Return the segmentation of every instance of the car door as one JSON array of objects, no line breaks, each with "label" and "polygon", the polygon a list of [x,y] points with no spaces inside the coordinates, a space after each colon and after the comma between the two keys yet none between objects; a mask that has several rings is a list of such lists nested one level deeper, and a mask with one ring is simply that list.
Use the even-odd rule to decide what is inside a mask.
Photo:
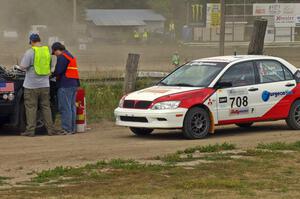
[{"label": "car door", "polygon": [[257,70],[259,82],[260,83],[256,86],[259,90],[259,104],[257,104],[256,112],[258,117],[262,117],[264,119],[279,119],[287,116],[291,102],[291,98],[293,94],[293,90],[296,86],[296,81],[294,78],[292,73],[284,65],[279,62],[275,60],[259,60],[255,62]]},{"label": "car door", "polygon": [[236,64],[230,67],[218,81],[217,85],[227,85],[227,88],[222,87],[217,90],[217,101],[218,123],[221,124],[232,123],[237,122],[242,119],[252,118],[257,116],[257,112],[256,107],[260,98],[256,84],[257,80],[255,73],[255,69],[253,61],[247,61]]}]

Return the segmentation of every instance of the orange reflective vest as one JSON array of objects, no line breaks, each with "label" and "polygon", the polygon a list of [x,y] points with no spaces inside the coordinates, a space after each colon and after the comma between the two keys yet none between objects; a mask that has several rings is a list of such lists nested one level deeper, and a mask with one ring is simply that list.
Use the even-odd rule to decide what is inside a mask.
[{"label": "orange reflective vest", "polygon": [[65,75],[67,78],[74,79],[79,79],[79,75],[77,63],[76,58],[73,58],[65,53],[63,53],[63,55],[69,62]]}]

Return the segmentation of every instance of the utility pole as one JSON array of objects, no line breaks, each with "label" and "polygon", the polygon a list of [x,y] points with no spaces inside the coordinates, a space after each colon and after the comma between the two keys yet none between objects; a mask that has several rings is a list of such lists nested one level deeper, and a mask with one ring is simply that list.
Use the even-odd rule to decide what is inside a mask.
[{"label": "utility pole", "polygon": [[77,24],[77,0],[73,0],[73,25],[76,26]]},{"label": "utility pole", "polygon": [[225,0],[220,0],[221,2],[221,14],[220,31],[220,35],[219,52],[220,56],[223,56],[225,52],[225,27],[226,23],[225,25],[226,19],[225,20],[226,5]]}]

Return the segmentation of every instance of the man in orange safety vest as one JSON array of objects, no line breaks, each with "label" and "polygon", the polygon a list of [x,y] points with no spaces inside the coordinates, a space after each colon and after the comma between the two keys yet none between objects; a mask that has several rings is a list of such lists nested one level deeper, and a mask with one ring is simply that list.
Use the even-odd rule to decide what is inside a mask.
[{"label": "man in orange safety vest", "polygon": [[57,82],[58,94],[57,92],[58,98],[58,107],[61,114],[61,125],[65,135],[70,135],[76,133],[76,97],[77,89],[80,85],[78,68],[76,58],[72,56],[72,54],[68,51],[66,49],[64,45],[58,42],[57,42],[52,45],[52,54],[57,56],[57,63],[55,69],[54,75],[56,76]]}]

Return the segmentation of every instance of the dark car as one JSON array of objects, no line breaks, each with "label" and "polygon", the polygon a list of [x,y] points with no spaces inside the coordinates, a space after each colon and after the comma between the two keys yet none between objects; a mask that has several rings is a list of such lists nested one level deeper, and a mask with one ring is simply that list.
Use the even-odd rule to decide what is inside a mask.
[{"label": "dark car", "polygon": [[[0,66],[0,126],[6,125],[12,127],[16,130],[21,132],[25,130],[26,124],[26,117],[24,103],[24,93],[23,84],[25,77],[25,72],[20,70],[15,67],[9,70],[4,67]],[[55,80],[50,80],[51,89],[50,87],[51,102],[52,116],[54,120],[57,112],[57,106],[56,85]],[[39,110],[38,109],[37,122],[37,129],[43,128],[44,126],[43,120]]]}]

